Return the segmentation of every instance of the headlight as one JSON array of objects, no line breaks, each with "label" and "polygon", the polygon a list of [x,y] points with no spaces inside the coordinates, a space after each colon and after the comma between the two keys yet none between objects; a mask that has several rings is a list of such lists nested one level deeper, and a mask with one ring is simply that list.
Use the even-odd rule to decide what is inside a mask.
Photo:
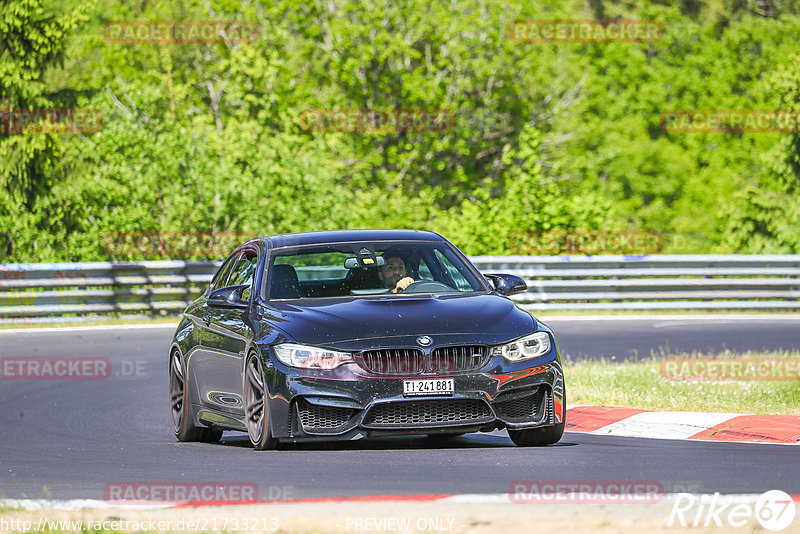
[{"label": "headlight", "polygon": [[288,366],[301,368],[330,370],[344,364],[354,362],[352,355],[349,353],[333,351],[326,349],[296,344],[289,344],[274,345],[275,354],[280,361]]},{"label": "headlight", "polygon": [[492,356],[501,356],[510,361],[519,361],[541,356],[548,353],[551,349],[550,335],[546,332],[538,332],[519,339],[508,344],[496,346],[492,348]]}]

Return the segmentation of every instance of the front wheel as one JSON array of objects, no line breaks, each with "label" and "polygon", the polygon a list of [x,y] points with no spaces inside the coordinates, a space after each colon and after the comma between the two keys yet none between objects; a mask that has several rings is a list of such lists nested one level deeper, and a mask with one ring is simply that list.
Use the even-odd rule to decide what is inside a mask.
[{"label": "front wheel", "polygon": [[245,422],[251,444],[257,450],[273,450],[279,447],[278,439],[272,437],[270,425],[269,408],[262,364],[260,358],[254,353],[249,356],[245,366],[244,380]]},{"label": "front wheel", "polygon": [[178,440],[184,442],[194,442],[198,441],[212,443],[218,442],[221,438],[223,431],[210,428],[201,428],[193,425],[190,407],[191,403],[180,352],[175,350],[170,357],[169,376],[170,403],[173,426],[173,431]]},{"label": "front wheel", "polygon": [[561,423],[551,426],[521,430],[507,430],[512,441],[518,446],[544,446],[557,443],[562,437],[564,432],[566,419],[566,394],[562,399],[562,412]]}]

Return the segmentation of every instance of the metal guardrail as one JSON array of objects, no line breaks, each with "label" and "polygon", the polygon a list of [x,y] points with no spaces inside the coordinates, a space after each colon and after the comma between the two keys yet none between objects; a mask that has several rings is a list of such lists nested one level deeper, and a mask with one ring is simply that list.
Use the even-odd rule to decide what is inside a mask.
[{"label": "metal guardrail", "polygon": [[[800,309],[800,255],[645,255],[641,256],[528,256],[476,257],[470,258],[483,273],[505,272],[523,276],[530,290],[513,298],[523,307],[533,310],[710,309]],[[124,314],[175,315],[202,292],[221,262],[145,261],[129,263],[0,264],[0,322],[33,322],[36,318],[93,314]]]},{"label": "metal guardrail", "polygon": [[477,257],[472,260],[482,272],[509,272],[524,277],[529,287],[527,292],[514,298],[524,307],[531,310],[708,309],[800,309],[800,255],[642,255],[638,256],[527,256]]},{"label": "metal guardrail", "polygon": [[221,262],[144,261],[127,263],[96,262],[84,263],[25,264],[0,264],[0,322],[33,322],[13,319],[71,315],[108,314],[176,315],[206,288]]}]

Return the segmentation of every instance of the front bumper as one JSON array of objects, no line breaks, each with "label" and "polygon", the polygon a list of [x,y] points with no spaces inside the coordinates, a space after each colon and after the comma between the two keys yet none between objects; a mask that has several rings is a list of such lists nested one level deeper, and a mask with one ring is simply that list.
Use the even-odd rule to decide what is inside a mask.
[{"label": "front bumper", "polygon": [[[310,371],[286,367],[273,359],[265,360],[265,372],[269,389],[269,403],[272,435],[285,441],[303,441],[323,439],[356,439],[363,437],[395,435],[464,433],[505,428],[520,429],[554,425],[562,423],[564,399],[564,381],[563,372],[555,348],[550,355],[528,361],[511,364],[500,358],[494,358],[478,371],[431,376],[391,377],[370,375],[356,364],[349,364],[332,371]],[[407,378],[454,378],[454,394],[446,396],[421,396],[407,397],[403,395],[403,380]]]}]

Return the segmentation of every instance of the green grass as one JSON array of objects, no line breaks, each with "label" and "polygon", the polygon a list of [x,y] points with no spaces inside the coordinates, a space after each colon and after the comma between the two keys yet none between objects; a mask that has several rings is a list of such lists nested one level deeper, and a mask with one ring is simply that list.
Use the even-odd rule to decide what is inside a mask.
[{"label": "green grass", "polygon": [[[605,360],[589,361],[578,361],[564,360],[564,366],[569,404],[582,404],[632,407],[644,409],[769,414],[800,415],[800,380],[755,380],[751,381],[669,380],[662,378],[659,363],[662,358],[710,358],[711,356],[695,353],[652,356],[643,360],[627,362]],[[736,354],[728,352],[714,355],[719,358],[792,358],[800,361],[800,352],[751,352]]]}]

